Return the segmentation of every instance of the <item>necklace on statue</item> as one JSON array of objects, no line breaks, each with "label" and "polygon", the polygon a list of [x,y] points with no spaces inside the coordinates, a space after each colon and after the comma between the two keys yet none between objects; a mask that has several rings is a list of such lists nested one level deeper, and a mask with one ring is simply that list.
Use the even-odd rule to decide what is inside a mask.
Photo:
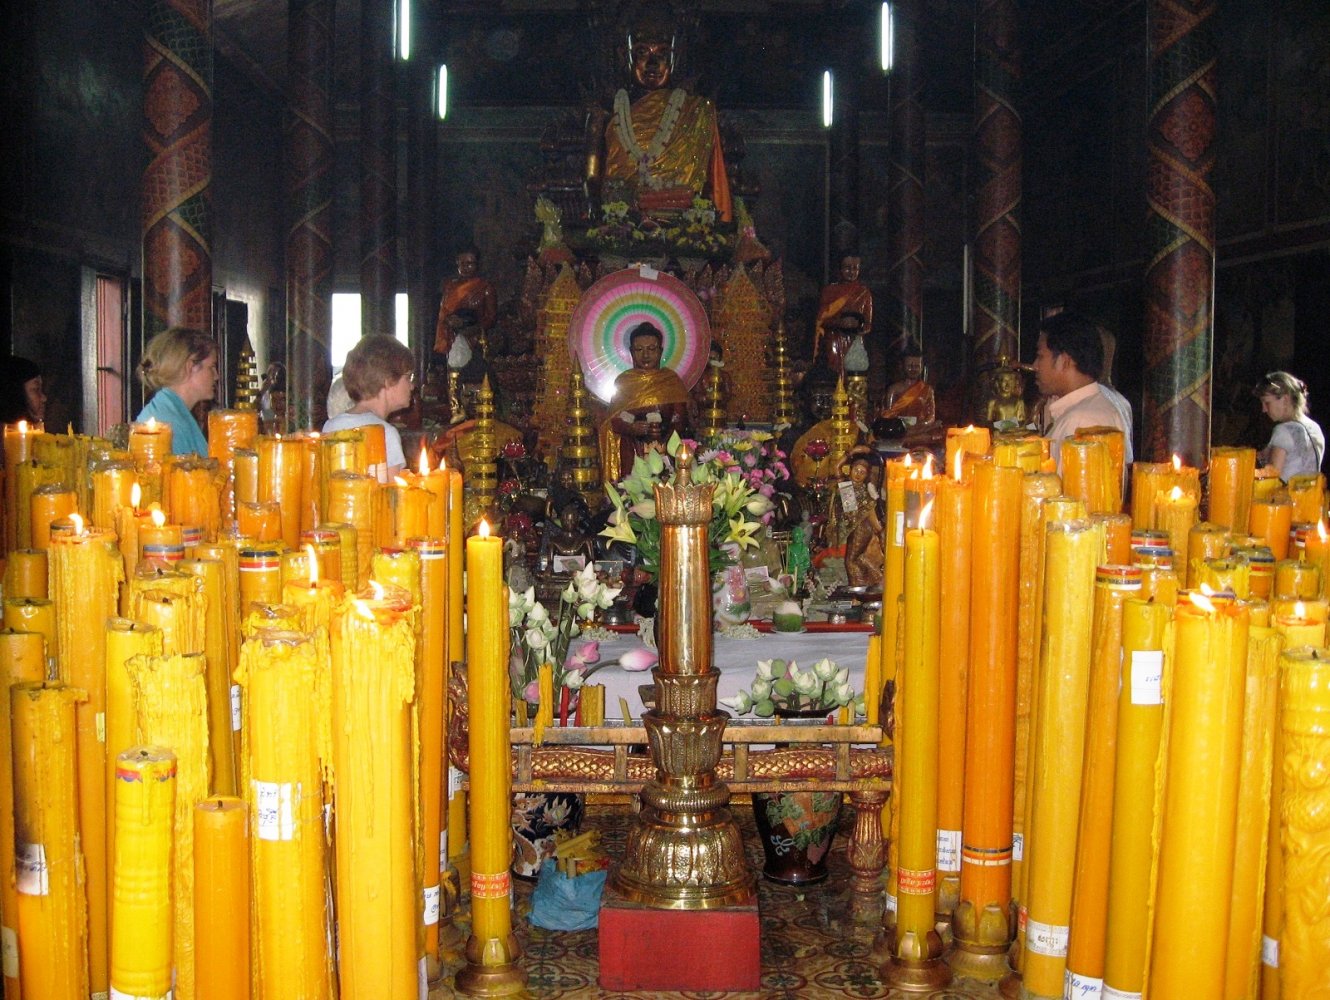
[{"label": "necklace on statue", "polygon": [[655,133],[645,149],[639,144],[632,128],[631,107],[626,90],[620,89],[615,96],[612,123],[620,142],[638,168],[640,180],[653,189],[662,187],[665,181],[653,175],[651,169],[673,137],[687,95],[683,89],[674,89],[671,93]]}]

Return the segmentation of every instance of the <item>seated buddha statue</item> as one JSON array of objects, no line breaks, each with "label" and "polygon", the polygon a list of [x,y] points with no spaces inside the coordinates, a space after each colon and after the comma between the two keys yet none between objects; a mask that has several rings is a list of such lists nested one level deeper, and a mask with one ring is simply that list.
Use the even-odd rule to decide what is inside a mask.
[{"label": "seated buddha statue", "polygon": [[988,426],[1004,429],[1024,426],[1027,421],[1027,408],[1023,393],[1021,371],[1005,366],[993,370],[988,381],[989,394],[984,404],[983,419]]},{"label": "seated buddha statue", "polygon": [[814,373],[815,381],[803,387],[807,400],[807,406],[812,422],[796,439],[790,450],[792,477],[799,486],[806,487],[815,481],[825,479],[832,475],[839,464],[839,457],[831,454],[834,436],[832,413],[834,384],[817,377],[820,373]]},{"label": "seated buddha statue", "polygon": [[672,433],[677,431],[682,437],[688,434],[690,401],[688,388],[674,371],[660,366],[663,342],[662,332],[651,322],[642,322],[628,332],[633,367],[616,376],[614,392],[609,403],[609,412],[600,429],[600,448],[603,482],[615,483],[631,471],[634,457],[652,450],[663,450]]},{"label": "seated buddha statue", "polygon": [[922,354],[912,353],[902,358],[902,377],[888,387],[883,407],[878,415],[879,419],[897,418],[913,425],[930,425],[936,420],[936,408],[934,390],[927,380]]},{"label": "seated buddha statue", "polygon": [[562,576],[566,576],[595,561],[594,538],[584,530],[584,522],[589,516],[585,503],[578,498],[564,504],[558,515],[557,522],[547,523],[542,541],[538,565],[541,573]]},{"label": "seated buddha statue", "polygon": [[600,186],[602,202],[624,200],[647,216],[689,209],[695,197],[709,197],[722,221],[732,221],[732,205],[714,104],[708,99],[669,86],[674,70],[674,26],[662,15],[650,13],[628,33],[631,88],[617,91],[612,114],[604,134],[604,159],[593,155],[588,164],[592,187]]}]

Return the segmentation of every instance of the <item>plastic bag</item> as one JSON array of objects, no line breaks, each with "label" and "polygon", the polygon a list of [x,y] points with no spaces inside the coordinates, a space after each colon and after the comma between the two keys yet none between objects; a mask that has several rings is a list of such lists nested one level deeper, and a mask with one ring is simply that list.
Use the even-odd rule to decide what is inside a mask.
[{"label": "plastic bag", "polygon": [[597,927],[601,897],[608,873],[605,869],[592,871],[573,877],[566,876],[558,870],[555,860],[547,859],[542,863],[537,884],[531,898],[530,924],[552,930],[578,931]]}]

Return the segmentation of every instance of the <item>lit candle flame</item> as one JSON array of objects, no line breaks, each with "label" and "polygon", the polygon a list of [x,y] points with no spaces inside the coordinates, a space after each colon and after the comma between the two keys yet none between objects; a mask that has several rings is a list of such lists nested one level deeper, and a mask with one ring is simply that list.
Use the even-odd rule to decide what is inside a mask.
[{"label": "lit candle flame", "polygon": [[420,453],[418,467],[419,475],[424,476],[430,472],[428,454],[426,446],[422,443]]},{"label": "lit candle flame", "polygon": [[409,486],[408,482],[400,476],[394,476],[394,484],[400,487],[404,487],[404,488]]},{"label": "lit candle flame", "polygon": [[309,579],[311,590],[317,585],[319,577],[319,564],[316,550],[313,544],[307,543],[304,547],[307,555],[309,566]]},{"label": "lit candle flame", "polygon": [[919,513],[918,526],[921,532],[927,528],[932,512],[933,501],[931,498],[924,504]]},{"label": "lit candle flame", "polygon": [[166,516],[160,508],[154,508],[151,512],[150,516],[154,526],[159,528],[165,525],[166,521]]},{"label": "lit candle flame", "polygon": [[154,417],[150,416],[146,424],[146,429],[150,432],[155,432],[157,423]]},{"label": "lit candle flame", "polygon": [[1181,487],[1175,485],[1170,491],[1168,496],[1169,500],[1175,502],[1181,499],[1183,495]]},{"label": "lit candle flame", "polygon": [[375,600],[382,600],[386,593],[386,588],[376,580],[370,579],[369,585]]},{"label": "lit candle flame", "polygon": [[357,599],[353,601],[353,605],[358,615],[368,621],[374,621],[374,616],[365,602],[361,600]]},{"label": "lit candle flame", "polygon": [[926,457],[922,472],[921,479],[932,479],[934,474],[933,469],[934,460],[931,453]]},{"label": "lit candle flame", "polygon": [[1202,593],[1193,592],[1190,597],[1191,603],[1196,607],[1208,613],[1214,613],[1216,609],[1214,604],[1209,597]]},{"label": "lit candle flame", "polygon": [[902,466],[909,467],[913,465],[912,455],[907,452],[904,457],[902,461]]},{"label": "lit candle flame", "polygon": [[1182,466],[1182,461],[1180,456],[1175,452],[1172,456],[1172,462],[1175,472],[1181,471]]},{"label": "lit candle flame", "polygon": [[490,534],[490,528],[486,520],[482,518],[479,525],[478,532],[479,536],[487,538]]},{"label": "lit candle flame", "polygon": [[1318,535],[1321,542],[1324,543],[1330,540],[1330,535],[1327,534],[1326,522],[1324,518],[1321,518],[1317,524]]},{"label": "lit candle flame", "polygon": [[71,513],[69,517],[74,526],[74,535],[82,535],[84,532],[84,520],[78,513]]},{"label": "lit candle flame", "polygon": [[1295,618],[1302,619],[1306,619],[1306,607],[1303,601],[1300,600],[1295,602],[1293,610]]},{"label": "lit candle flame", "polygon": [[446,457],[441,457],[439,467],[439,471],[446,471]]},{"label": "lit candle flame", "polygon": [[965,453],[963,449],[959,449],[955,452],[954,459],[954,466],[953,477],[955,481],[960,482],[963,476],[964,457]]},{"label": "lit candle flame", "polygon": [[975,429],[975,425],[971,424],[968,424],[962,433],[968,435],[973,433]]},{"label": "lit candle flame", "polygon": [[142,495],[142,491],[138,482],[134,482],[132,486],[130,495],[131,505],[136,513],[141,503]]},{"label": "lit candle flame", "polygon": [[17,424],[17,429],[19,434],[26,434],[28,431],[28,424],[26,420],[19,420]]}]

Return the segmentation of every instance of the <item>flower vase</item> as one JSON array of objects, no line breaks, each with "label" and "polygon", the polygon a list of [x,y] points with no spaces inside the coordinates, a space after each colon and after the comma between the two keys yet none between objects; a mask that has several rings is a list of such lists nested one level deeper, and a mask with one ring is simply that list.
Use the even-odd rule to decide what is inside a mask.
[{"label": "flower vase", "polygon": [[532,881],[537,879],[542,862],[548,858],[554,858],[559,832],[575,835],[579,831],[585,815],[584,797],[581,793],[563,792],[514,793],[512,810],[513,848],[512,874],[516,877]]},{"label": "flower vase", "polygon": [[721,629],[747,622],[751,613],[751,601],[743,565],[731,565],[714,573],[712,582],[713,598],[713,608],[716,628]]},{"label": "flower vase", "polygon": [[[763,876],[773,882],[792,885],[808,885],[824,881],[828,875],[827,860],[839,821],[843,798],[840,792],[799,791],[795,792],[753,793],[752,798],[755,823],[764,853]],[[827,720],[828,710],[822,709],[805,712],[776,712],[781,719],[803,718]]]}]

